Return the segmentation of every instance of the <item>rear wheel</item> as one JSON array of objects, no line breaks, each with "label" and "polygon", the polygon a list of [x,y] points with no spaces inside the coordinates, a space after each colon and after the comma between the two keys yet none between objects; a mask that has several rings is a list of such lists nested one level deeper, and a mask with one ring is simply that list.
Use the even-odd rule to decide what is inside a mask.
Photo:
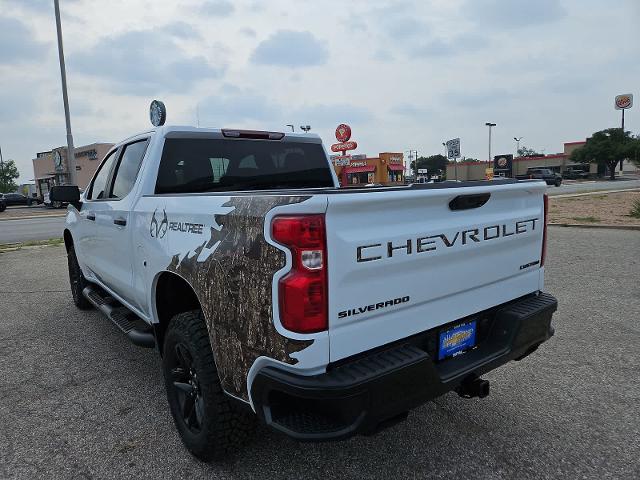
[{"label": "rear wheel", "polygon": [[73,244],[68,249],[68,265],[70,285],[74,303],[79,309],[86,310],[92,308],[92,304],[85,298],[82,292],[88,284],[78,263]]},{"label": "rear wheel", "polygon": [[208,333],[201,310],[195,310],[181,313],[173,317],[166,331],[163,352],[163,371],[169,405],[175,424],[184,444],[193,455],[204,461],[209,461],[222,458],[237,448],[251,430],[255,422],[253,414],[236,411],[222,389],[215,365]]},{"label": "rear wheel", "polygon": [[558,187],[560,187],[562,182],[562,180],[561,179],[557,179],[555,182],[555,186]]}]

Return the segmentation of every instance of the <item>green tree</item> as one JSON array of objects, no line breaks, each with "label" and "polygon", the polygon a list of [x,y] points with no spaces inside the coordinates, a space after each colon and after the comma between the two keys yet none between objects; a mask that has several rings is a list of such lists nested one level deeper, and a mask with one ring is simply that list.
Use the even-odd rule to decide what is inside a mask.
[{"label": "green tree", "polygon": [[19,178],[19,173],[14,161],[9,159],[7,162],[3,162],[0,166],[0,193],[9,193],[13,192],[17,190],[18,186],[15,182],[16,179]]},{"label": "green tree", "polygon": [[533,149],[527,147],[523,145],[518,149],[517,153],[519,157],[532,157],[543,156],[543,154],[537,152]]},{"label": "green tree", "polygon": [[[443,175],[446,171],[446,167],[448,163],[447,159],[444,155],[439,154],[426,157],[420,156],[417,161],[418,165],[418,169],[427,169],[429,178],[433,175]],[[411,162],[410,166],[413,172],[415,169],[415,162]]]},{"label": "green tree", "polygon": [[589,163],[593,162],[607,167],[609,171],[610,179],[615,181],[615,168],[618,162],[626,158],[636,160],[640,155],[640,138],[632,136],[630,132],[623,132],[621,128],[611,128],[596,132],[586,141],[585,145],[573,151],[571,155],[571,161],[579,163]]},{"label": "green tree", "polygon": [[[637,149],[631,149],[633,150],[632,155],[628,158],[639,167],[640,167],[640,148],[635,148]],[[635,142],[640,142],[640,135],[638,135],[634,137]]]}]

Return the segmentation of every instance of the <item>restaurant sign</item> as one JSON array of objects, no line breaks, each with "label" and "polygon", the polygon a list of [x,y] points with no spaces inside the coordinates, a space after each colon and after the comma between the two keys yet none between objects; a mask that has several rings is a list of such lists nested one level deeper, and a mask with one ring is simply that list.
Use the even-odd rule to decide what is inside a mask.
[{"label": "restaurant sign", "polygon": [[350,141],[351,137],[351,127],[346,124],[341,124],[336,128],[335,135],[338,143],[331,145],[331,150],[334,152],[342,152],[343,156],[346,156],[347,151],[357,149],[357,142],[353,141]]}]

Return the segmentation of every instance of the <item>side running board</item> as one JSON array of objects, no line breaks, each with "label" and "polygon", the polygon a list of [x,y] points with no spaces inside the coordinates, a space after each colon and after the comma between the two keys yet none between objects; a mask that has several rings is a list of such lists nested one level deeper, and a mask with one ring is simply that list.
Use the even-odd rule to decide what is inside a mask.
[{"label": "side running board", "polygon": [[151,330],[143,330],[136,327],[135,322],[138,317],[133,314],[123,306],[118,303],[116,307],[106,300],[97,289],[91,286],[87,286],[83,291],[83,295],[115,325],[135,345],[148,348],[155,348],[155,338]]}]

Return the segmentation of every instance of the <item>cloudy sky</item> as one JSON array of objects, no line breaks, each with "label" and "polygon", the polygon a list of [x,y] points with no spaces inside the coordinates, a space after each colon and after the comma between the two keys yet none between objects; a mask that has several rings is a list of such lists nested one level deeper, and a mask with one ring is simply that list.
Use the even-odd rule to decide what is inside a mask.
[{"label": "cloudy sky", "polygon": [[[523,136],[523,144],[548,153],[562,151],[562,142],[581,140],[594,131],[619,125],[619,113],[613,109],[613,96],[619,93],[635,93],[640,104],[640,63],[638,59],[640,8],[639,0],[297,0],[172,0],[60,0],[63,26],[73,132],[76,145],[119,140],[149,127],[148,103],[157,97],[167,104],[169,124],[197,124],[208,126],[284,130],[286,124],[308,125],[330,145],[337,123],[350,123],[361,154],[416,149],[424,155],[442,152],[442,141],[460,136],[464,156],[487,159],[487,121],[495,122],[493,153],[510,153],[515,149],[514,136]],[[16,159],[23,182],[34,177],[31,160],[37,152],[66,144],[52,0],[0,0],[0,144],[5,159]],[[627,129],[640,132],[639,104],[627,114]]]}]

